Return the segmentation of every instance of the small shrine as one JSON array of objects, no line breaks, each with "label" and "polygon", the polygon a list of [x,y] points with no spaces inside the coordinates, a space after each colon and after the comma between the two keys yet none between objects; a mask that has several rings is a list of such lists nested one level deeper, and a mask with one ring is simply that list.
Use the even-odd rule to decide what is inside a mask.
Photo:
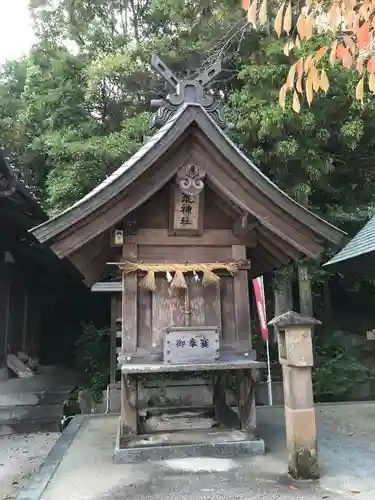
[{"label": "small shrine", "polygon": [[[257,372],[262,367],[252,346],[251,316],[256,313],[250,308],[249,279],[292,262],[321,256],[327,242],[339,243],[341,232],[297,203],[267,178],[222,131],[225,124],[218,104],[208,89],[210,83],[221,71],[220,63],[193,80],[179,80],[159,58],[154,55],[151,65],[169,85],[171,91],[164,99],[151,102],[158,109],[150,123],[150,135],[138,152],[93,190],[67,210],[32,231],[41,242],[47,243],[61,259],[68,259],[79,270],[86,285],[94,290],[111,294],[111,391],[121,386],[121,414],[116,456],[118,462],[175,456],[190,456],[194,454],[229,456],[233,454],[264,453],[264,444],[257,432],[255,398]],[[187,409],[191,414],[195,410],[206,418],[203,428],[187,427],[183,432],[169,426],[152,430],[150,422],[155,415],[172,415]],[[146,380],[156,380],[164,395],[156,399],[145,393]],[[202,408],[192,403],[203,386],[211,399]],[[228,376],[235,386],[236,401],[227,401]],[[187,398],[182,396],[182,386],[189,391]],[[175,378],[185,381],[176,386]]]}]

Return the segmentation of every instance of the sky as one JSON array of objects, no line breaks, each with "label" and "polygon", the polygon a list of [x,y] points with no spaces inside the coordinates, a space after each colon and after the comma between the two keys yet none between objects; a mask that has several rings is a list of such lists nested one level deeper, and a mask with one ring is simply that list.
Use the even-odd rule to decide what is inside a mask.
[{"label": "sky", "polygon": [[18,58],[27,52],[33,42],[33,35],[30,16],[28,10],[28,0],[0,0],[0,17],[1,21],[0,38],[0,63],[8,59]]}]

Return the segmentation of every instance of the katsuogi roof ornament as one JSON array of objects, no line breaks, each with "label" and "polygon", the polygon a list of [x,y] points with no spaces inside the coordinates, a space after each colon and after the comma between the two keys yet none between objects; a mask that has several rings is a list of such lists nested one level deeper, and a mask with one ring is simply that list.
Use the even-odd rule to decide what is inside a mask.
[{"label": "katsuogi roof ornament", "polygon": [[197,78],[191,79],[179,80],[158,56],[152,55],[151,65],[155,71],[165,79],[168,84],[173,90],[163,99],[156,99],[151,101],[151,106],[158,109],[154,116],[150,119],[150,129],[155,129],[165,124],[173,115],[181,105],[186,104],[201,105],[221,128],[225,125],[217,102],[214,97],[208,93],[206,87],[211,81],[221,73],[221,62],[218,61],[211,65],[208,70],[199,75]]}]

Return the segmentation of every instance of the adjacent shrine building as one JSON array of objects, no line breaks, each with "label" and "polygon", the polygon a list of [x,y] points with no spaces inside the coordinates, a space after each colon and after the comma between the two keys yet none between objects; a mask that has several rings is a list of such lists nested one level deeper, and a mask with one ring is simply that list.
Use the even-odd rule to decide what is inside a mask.
[{"label": "adjacent shrine building", "polygon": [[69,260],[80,272],[87,287],[112,294],[112,338],[111,381],[115,383],[116,363],[116,348],[122,363],[159,363],[172,353],[163,352],[163,341],[166,331],[175,328],[213,328],[220,332],[217,360],[231,356],[256,360],[256,353],[252,350],[250,312],[248,280],[293,261],[319,258],[328,242],[339,243],[343,233],[297,203],[270,181],[230,139],[223,130],[224,123],[217,104],[205,88],[218,71],[218,67],[194,80],[179,81],[158,58],[153,58],[153,66],[168,82],[172,90],[164,100],[152,103],[159,108],[151,123],[151,133],[139,151],[94,189],[64,212],[35,228],[32,233],[39,241],[49,245],[60,259]]},{"label": "adjacent shrine building", "polygon": [[65,297],[74,294],[78,282],[78,289],[84,288],[69,272],[77,273],[71,265],[66,267],[47,246],[41,245],[28,231],[33,227],[48,220],[48,216],[35,199],[20,181],[14,169],[8,161],[4,151],[0,148],[0,380],[8,377],[7,360],[8,354],[17,355],[21,352],[46,364],[60,363],[70,356],[74,339],[68,346],[64,340],[56,350],[56,339],[67,329],[66,339],[73,330],[71,321],[67,319],[61,305],[67,302]]}]

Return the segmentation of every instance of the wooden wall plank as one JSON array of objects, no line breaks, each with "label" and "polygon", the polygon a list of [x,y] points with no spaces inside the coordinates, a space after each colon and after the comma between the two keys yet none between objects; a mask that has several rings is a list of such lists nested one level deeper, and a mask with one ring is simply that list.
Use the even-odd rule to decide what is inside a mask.
[{"label": "wooden wall plank", "polygon": [[201,282],[196,282],[191,275],[189,278],[189,284],[190,306],[191,313],[190,316],[190,326],[217,326],[221,328],[221,315],[220,292],[220,281],[218,284],[206,287],[203,287]]},{"label": "wooden wall plank", "polygon": [[185,314],[184,316],[185,304],[185,290],[171,289],[164,275],[161,277],[156,277],[156,290],[152,295],[152,341],[155,345],[159,345],[163,337],[166,328],[176,326],[184,326]]},{"label": "wooden wall plank", "polygon": [[149,351],[152,347],[152,292],[144,288],[139,287],[138,292],[138,348],[143,348]]},{"label": "wooden wall plank", "polygon": [[[247,271],[240,271],[233,277],[234,289],[234,301],[235,309],[236,331],[236,335],[237,341],[244,345],[248,344],[250,350],[252,345],[251,338],[251,320],[250,315],[249,292],[248,276]],[[242,245],[234,245],[232,248],[232,255],[234,260],[246,259],[246,247]]]},{"label": "wooden wall plank", "polygon": [[[137,326],[137,321],[138,315],[137,308],[138,286],[138,278],[136,273],[126,275],[124,273],[122,279],[123,284],[122,299],[122,346],[123,352],[127,352],[132,353],[136,352],[137,346],[137,339],[138,335]],[[137,260],[137,244],[123,244],[123,260]]]},{"label": "wooden wall plank", "polygon": [[221,297],[221,306],[222,328],[222,339],[224,343],[228,344],[232,344],[236,343],[236,325],[235,320],[234,297],[234,286],[233,277],[229,276],[223,276],[220,281]]}]

